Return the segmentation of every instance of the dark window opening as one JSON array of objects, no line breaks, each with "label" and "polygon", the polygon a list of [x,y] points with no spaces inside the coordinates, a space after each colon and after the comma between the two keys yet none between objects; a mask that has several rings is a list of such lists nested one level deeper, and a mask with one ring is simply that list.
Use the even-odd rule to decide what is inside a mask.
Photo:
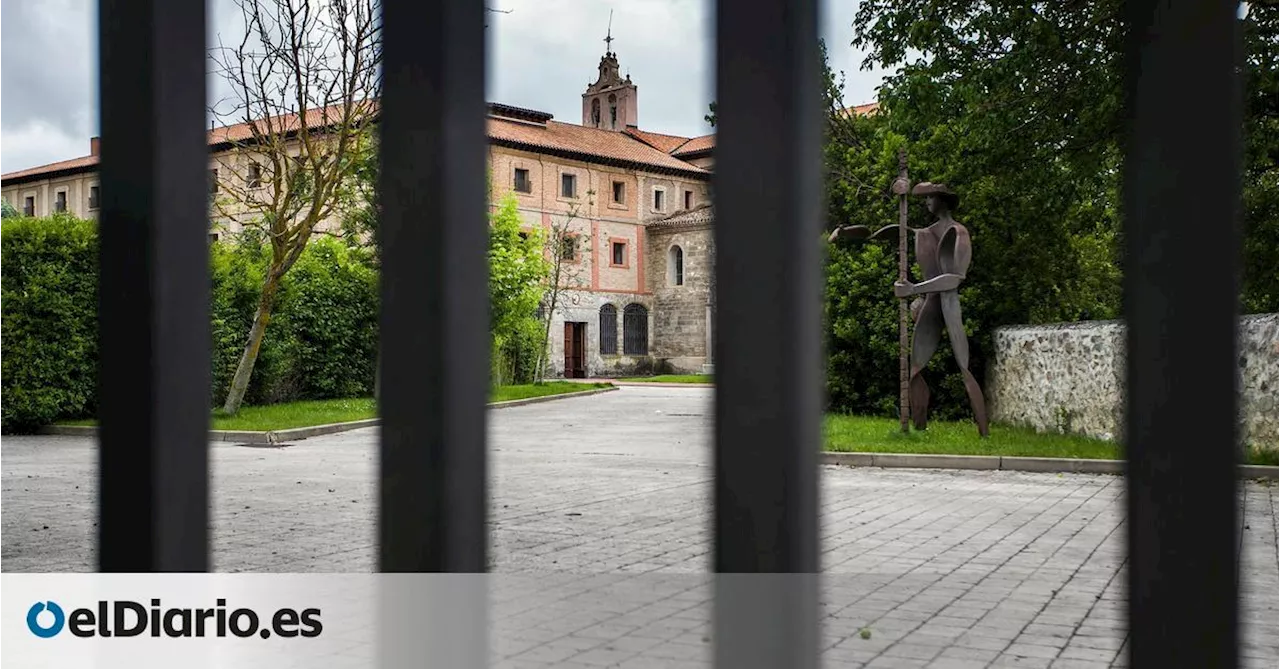
[{"label": "dark window opening", "polygon": [[209,194],[215,194],[219,191],[218,178],[218,169],[209,169]]},{"label": "dark window opening", "polygon": [[562,174],[562,197],[571,198],[576,198],[576,176],[572,174]]},{"label": "dark window opening", "polygon": [[654,209],[658,211],[663,211],[665,202],[664,201],[665,192],[661,190],[654,190]]},{"label": "dark window opening", "polygon": [[626,265],[626,243],[622,242],[614,242],[612,245],[612,265]]},{"label": "dark window opening", "polygon": [[529,233],[527,232],[522,231],[518,233],[519,237],[522,241],[528,241],[530,237]]},{"label": "dark window opening", "polygon": [[67,195],[66,191],[60,191],[55,194],[55,212],[67,212]]},{"label": "dark window opening", "polygon": [[591,117],[594,127],[600,127],[601,121],[601,111],[600,100],[597,98],[592,101]]},{"label": "dark window opening", "polygon": [[687,190],[684,193],[684,209],[688,210],[692,208],[693,204],[693,191]]},{"label": "dark window opening", "polygon": [[671,285],[678,286],[683,285],[683,252],[680,246],[672,246],[669,252],[668,264],[669,272],[669,281]]},{"label": "dark window opening", "polygon": [[615,305],[607,304],[601,307],[599,313],[599,352],[603,355],[617,355],[617,311]]},{"label": "dark window opening", "polygon": [[626,306],[624,310],[623,326],[624,354],[629,355],[647,355],[648,315],[647,309],[642,305],[634,303]]},{"label": "dark window opening", "polygon": [[31,217],[35,216],[35,200],[34,196],[26,196],[24,202],[24,209],[23,207],[24,216]]},{"label": "dark window opening", "polygon": [[625,183],[616,181],[612,183],[613,195],[613,202],[617,204],[625,204]]},{"label": "dark window opening", "polygon": [[514,172],[514,189],[519,192],[528,193],[532,193],[532,186],[528,169],[516,168]]},{"label": "dark window opening", "polygon": [[257,163],[253,163],[249,166],[248,175],[248,186],[251,188],[258,188],[262,186],[261,169]]},{"label": "dark window opening", "polygon": [[98,209],[100,205],[100,193],[99,186],[91,186],[89,190],[89,196],[88,207],[91,209]]},{"label": "dark window opening", "polygon": [[564,260],[575,260],[577,253],[577,241],[575,236],[569,235],[561,237],[561,258]]}]

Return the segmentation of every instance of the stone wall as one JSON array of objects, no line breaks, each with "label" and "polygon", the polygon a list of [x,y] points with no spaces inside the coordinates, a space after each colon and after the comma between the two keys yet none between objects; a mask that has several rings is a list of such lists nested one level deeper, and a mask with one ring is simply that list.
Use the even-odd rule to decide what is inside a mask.
[{"label": "stone wall", "polygon": [[[1069,432],[1110,439],[1121,435],[1124,408],[1126,331],[1122,321],[1092,321],[1078,323],[998,328],[994,335],[996,359],[986,378],[988,399],[992,420],[1031,427],[1041,431]],[[1240,353],[1237,372],[1240,391],[1241,434],[1245,444],[1277,448],[1280,372],[1277,328],[1280,317],[1276,313],[1242,317],[1240,328]]]},{"label": "stone wall", "polygon": [[[652,300],[646,296],[597,292],[586,290],[565,290],[560,295],[551,323],[547,377],[564,377],[564,322],[586,322],[587,373],[592,377],[618,377],[650,372],[653,363],[650,356],[622,356],[624,331],[623,320],[624,307],[634,302],[642,304],[649,310],[648,329],[649,349],[652,354],[654,342],[654,310]],[[607,303],[615,306],[617,310],[617,355],[601,355],[599,312],[601,307]]]},{"label": "stone wall", "polygon": [[[650,270],[646,277],[647,286],[653,297],[653,343],[651,351],[657,365],[676,373],[700,373],[707,362],[708,319],[707,312],[711,289],[713,234],[710,227],[681,227],[677,228],[650,228],[648,233],[649,245],[646,251],[646,262]],[[670,253],[673,246],[678,246],[683,252],[683,285],[674,285],[670,264]]]}]

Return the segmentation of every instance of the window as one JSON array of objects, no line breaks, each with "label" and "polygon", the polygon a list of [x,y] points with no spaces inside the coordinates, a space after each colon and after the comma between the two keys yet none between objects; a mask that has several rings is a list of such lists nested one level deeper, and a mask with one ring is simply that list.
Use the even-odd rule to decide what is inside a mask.
[{"label": "window", "polygon": [[532,186],[528,169],[516,168],[514,171],[514,190],[525,193],[532,193]]},{"label": "window", "polygon": [[98,209],[100,206],[100,191],[99,186],[91,186],[89,189],[89,196],[88,205],[89,209]]},{"label": "window", "polygon": [[219,191],[218,180],[218,169],[209,169],[209,194],[215,194]]},{"label": "window", "polygon": [[617,99],[616,96],[611,94],[609,97],[611,120],[610,125],[611,129],[616,129],[617,125],[617,107],[616,103]]},{"label": "window", "polygon": [[613,197],[613,202],[617,204],[625,204],[625,185],[623,182],[615,181],[612,183]]},{"label": "window", "polygon": [[601,109],[600,100],[597,98],[592,100],[591,117],[594,127],[599,128],[601,123]]},{"label": "window", "polygon": [[262,186],[261,173],[260,165],[256,163],[251,163],[249,167],[247,180],[249,188],[258,188]]},{"label": "window", "polygon": [[683,252],[680,246],[673,246],[669,249],[668,256],[668,284],[674,286],[683,286]]},{"label": "window", "polygon": [[24,199],[24,206],[23,210],[24,216],[31,217],[35,216],[35,196],[26,196]]},{"label": "window", "polygon": [[599,354],[604,355],[617,355],[617,311],[615,306],[611,304],[604,304],[599,311]]},{"label": "window", "polygon": [[56,192],[55,197],[55,212],[67,212],[67,192],[64,190]]},{"label": "window", "polygon": [[611,264],[614,266],[620,266],[624,267],[628,266],[627,259],[627,243],[616,241],[611,243]]},{"label": "window", "polygon": [[648,314],[646,308],[640,304],[635,303],[625,306],[623,322],[624,354],[629,355],[647,355]]},{"label": "window", "polygon": [[528,241],[530,237],[529,233],[524,231],[522,231],[518,233],[519,237],[522,241]]},{"label": "window", "polygon": [[576,175],[566,173],[561,175],[561,185],[562,197],[569,198],[576,198]]},{"label": "window", "polygon": [[684,190],[684,209],[688,210],[692,208],[693,204],[693,197],[694,193],[690,190]]},{"label": "window", "polygon": [[561,260],[575,260],[577,255],[577,238],[573,235],[566,235],[561,238]]},{"label": "window", "polygon": [[215,232],[208,234],[208,239],[210,243],[214,243],[218,242],[219,238],[219,234]]},{"label": "window", "polygon": [[654,209],[659,212],[664,211],[665,199],[665,191],[658,189],[654,189]]}]

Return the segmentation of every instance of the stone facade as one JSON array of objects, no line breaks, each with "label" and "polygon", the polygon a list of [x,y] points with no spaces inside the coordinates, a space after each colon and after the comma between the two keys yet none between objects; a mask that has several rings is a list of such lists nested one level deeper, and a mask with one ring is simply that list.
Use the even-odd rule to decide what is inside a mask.
[{"label": "stone facade", "polygon": [[[1092,322],[999,328],[995,333],[996,361],[986,377],[992,420],[1031,427],[1039,431],[1069,432],[1110,439],[1120,438],[1124,421],[1126,328],[1121,321]],[[1245,444],[1276,449],[1280,427],[1280,404],[1277,393],[1280,383],[1280,368],[1278,364],[1277,313],[1242,317],[1240,324],[1240,349],[1237,373],[1240,397],[1241,437]]]},{"label": "stone facade", "polygon": [[653,294],[654,312],[654,340],[653,355],[657,366],[678,373],[700,373],[712,362],[708,354],[712,332],[714,257],[713,213],[709,204],[650,223],[647,228],[649,243],[646,261],[652,270],[648,276],[648,289]]}]

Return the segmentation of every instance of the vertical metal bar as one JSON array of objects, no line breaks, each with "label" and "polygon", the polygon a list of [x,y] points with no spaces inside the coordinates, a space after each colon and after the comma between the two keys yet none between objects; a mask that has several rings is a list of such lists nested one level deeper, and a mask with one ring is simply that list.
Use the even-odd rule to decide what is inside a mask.
[{"label": "vertical metal bar", "polygon": [[380,566],[387,572],[483,572],[486,568],[486,503],[485,405],[488,388],[487,268],[486,261],[485,125],[483,4],[472,0],[383,0],[384,95],[382,100],[380,241],[382,257]]},{"label": "vertical metal bar", "polygon": [[[717,170],[714,178],[718,219],[728,222],[717,237],[716,403],[714,568],[717,573],[715,597],[715,656],[718,667],[817,667],[818,613],[817,465],[822,392],[820,322],[822,232],[819,217],[821,135],[817,0],[718,0],[717,5]],[[750,318],[763,310],[771,314],[767,319]]]},{"label": "vertical metal bar", "polygon": [[1238,298],[1241,126],[1237,2],[1177,3],[1147,0],[1129,3],[1129,123],[1124,172],[1124,204],[1126,240],[1125,309],[1128,325],[1128,410],[1127,414],[1130,659],[1134,669],[1183,666],[1232,668],[1237,662],[1236,466],[1238,462],[1235,371]]},{"label": "vertical metal bar", "polygon": [[101,0],[99,7],[100,47],[101,154],[99,414],[100,426],[99,569],[110,572],[208,571],[208,440],[210,392],[207,171],[208,151],[205,134],[205,3],[201,0]]}]

